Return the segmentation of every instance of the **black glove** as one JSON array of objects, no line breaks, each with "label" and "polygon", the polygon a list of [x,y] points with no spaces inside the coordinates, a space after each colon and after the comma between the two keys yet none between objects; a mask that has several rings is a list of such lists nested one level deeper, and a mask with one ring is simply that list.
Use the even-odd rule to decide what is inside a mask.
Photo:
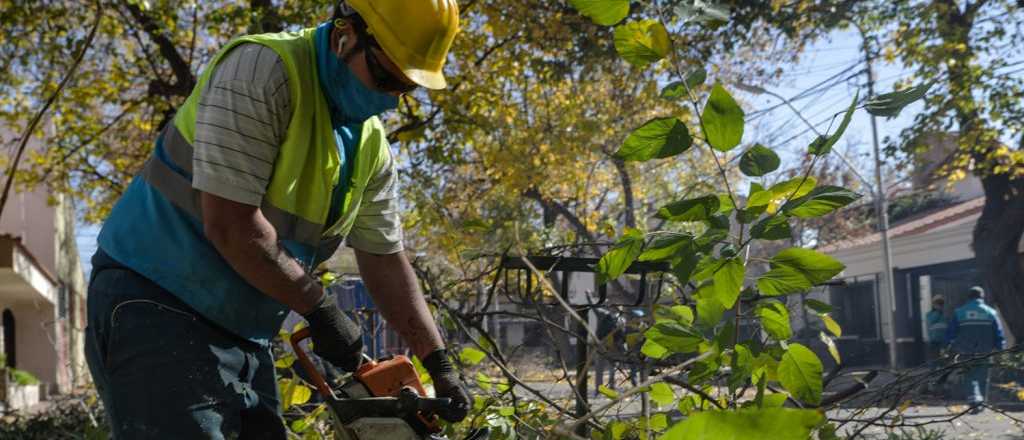
[{"label": "black glove", "polygon": [[356,371],[362,362],[362,356],[363,344],[359,327],[343,313],[329,297],[325,294],[316,308],[303,316],[308,321],[313,343],[313,350],[316,355],[345,371],[350,372]]},{"label": "black glove", "polygon": [[439,411],[437,415],[447,421],[455,423],[463,420],[467,416],[470,404],[470,398],[453,366],[449,361],[446,349],[439,349],[432,352],[424,358],[422,364],[431,376],[437,398],[451,398],[451,405],[443,411]]}]

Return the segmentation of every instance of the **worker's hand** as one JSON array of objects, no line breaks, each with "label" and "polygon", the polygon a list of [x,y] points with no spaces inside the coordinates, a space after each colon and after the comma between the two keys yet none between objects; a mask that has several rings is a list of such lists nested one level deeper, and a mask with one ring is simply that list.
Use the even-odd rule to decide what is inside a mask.
[{"label": "worker's hand", "polygon": [[313,344],[313,350],[315,354],[339,368],[347,372],[355,372],[361,364],[363,345],[359,327],[346,316],[336,305],[334,301],[325,294],[316,308],[303,316],[308,321]]},{"label": "worker's hand", "polygon": [[461,421],[467,416],[470,404],[470,398],[453,366],[448,359],[446,350],[439,349],[432,352],[424,358],[422,364],[431,376],[434,386],[436,398],[450,398],[452,403],[448,408],[436,414],[444,420],[455,423]]}]

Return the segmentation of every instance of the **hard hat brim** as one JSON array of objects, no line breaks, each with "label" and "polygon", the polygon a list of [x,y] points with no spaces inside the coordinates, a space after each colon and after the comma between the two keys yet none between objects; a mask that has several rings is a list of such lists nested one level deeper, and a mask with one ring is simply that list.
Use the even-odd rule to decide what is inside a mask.
[{"label": "hard hat brim", "polygon": [[445,89],[447,86],[447,82],[442,72],[411,68],[407,68],[402,70],[403,74],[414,83],[427,89],[438,90]]}]

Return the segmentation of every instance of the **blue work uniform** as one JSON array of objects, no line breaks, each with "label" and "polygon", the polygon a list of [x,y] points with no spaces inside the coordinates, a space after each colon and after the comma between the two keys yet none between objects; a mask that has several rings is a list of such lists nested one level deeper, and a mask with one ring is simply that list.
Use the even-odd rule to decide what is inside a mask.
[{"label": "blue work uniform", "polygon": [[946,319],[941,310],[931,309],[926,316],[926,321],[929,343],[933,344],[944,345],[946,342],[946,335],[948,327]]},{"label": "blue work uniform", "polygon": [[[946,338],[949,342],[953,351],[962,354],[982,354],[1003,349],[1005,345],[1005,338],[1002,326],[994,309],[984,303],[983,299],[971,299],[961,307],[957,308],[947,330]],[[964,382],[966,389],[967,399],[972,403],[983,403],[987,395],[989,366],[986,362],[973,367],[967,372]]]}]

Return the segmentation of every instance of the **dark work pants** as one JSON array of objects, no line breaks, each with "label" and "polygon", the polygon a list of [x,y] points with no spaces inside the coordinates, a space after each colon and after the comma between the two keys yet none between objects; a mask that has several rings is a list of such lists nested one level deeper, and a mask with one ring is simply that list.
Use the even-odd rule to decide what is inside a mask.
[{"label": "dark work pants", "polygon": [[85,344],[86,358],[99,394],[104,404],[115,439],[285,439],[286,435],[280,414],[273,360],[268,348],[236,336],[206,321],[174,296],[140,275],[122,267],[100,251],[93,258],[94,267],[88,292],[88,325]]}]

